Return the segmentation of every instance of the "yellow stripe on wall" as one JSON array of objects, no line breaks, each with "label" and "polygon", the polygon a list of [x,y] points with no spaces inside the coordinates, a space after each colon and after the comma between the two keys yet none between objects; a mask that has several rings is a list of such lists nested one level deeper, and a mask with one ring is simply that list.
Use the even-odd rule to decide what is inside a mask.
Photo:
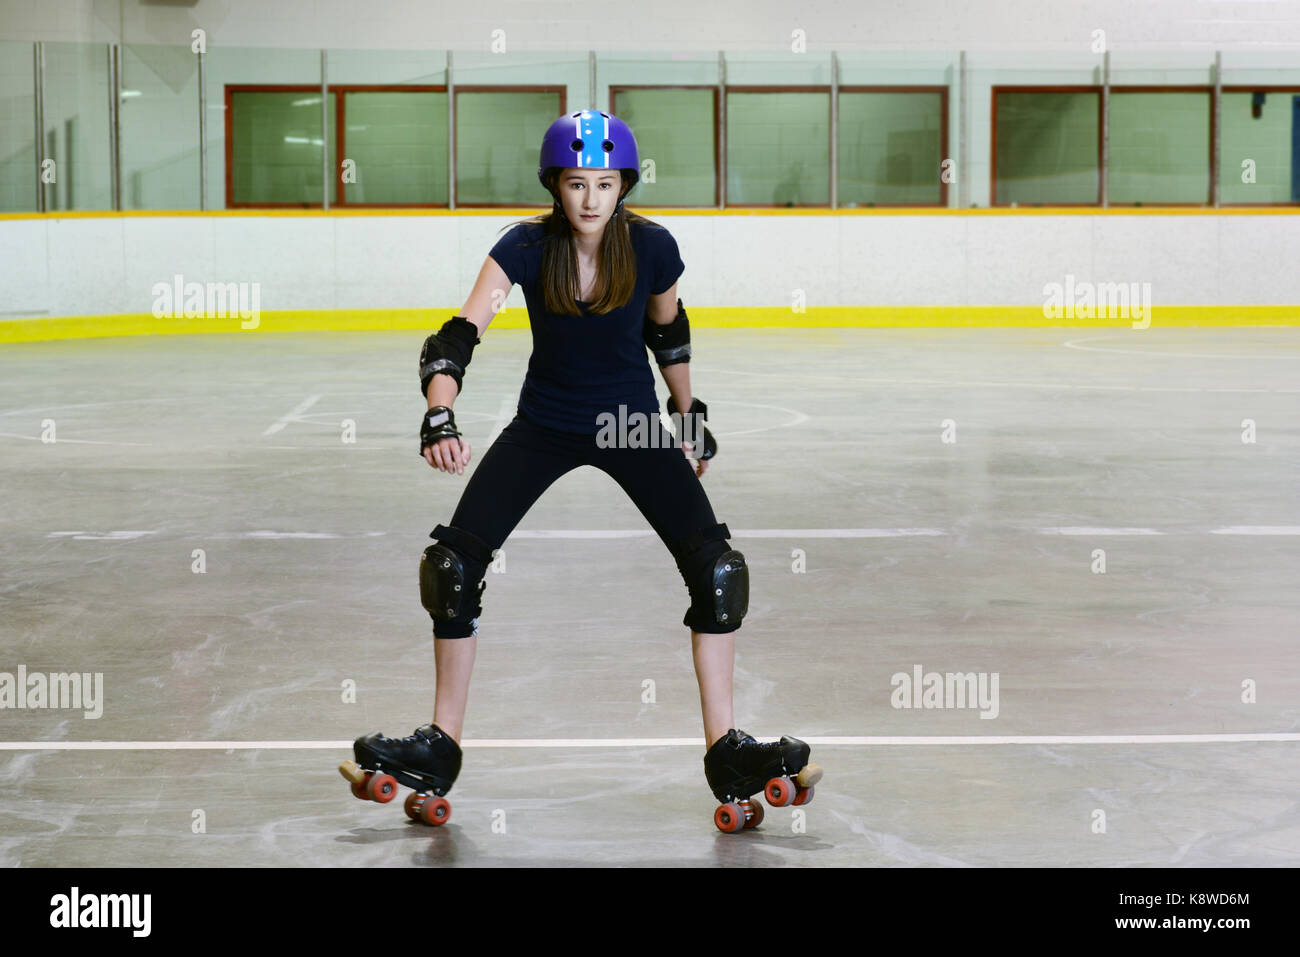
[{"label": "yellow stripe on wall", "polygon": [[[1215,207],[1208,206],[1155,206],[981,207],[964,209],[947,207],[856,207],[832,209],[825,207],[732,207],[724,209],[709,207],[634,207],[633,211],[651,218],[667,216],[795,216],[811,215],[832,216],[1035,216],[1039,215],[1116,216],[1167,216],[1300,215],[1300,204],[1262,205]],[[284,209],[262,208],[207,210],[80,210],[0,213],[0,221],[10,220],[145,217],[258,217],[445,216],[532,217],[548,212],[551,206],[524,207],[459,208],[455,209],[419,207],[407,209],[379,208]]]},{"label": "yellow stripe on wall", "polygon": [[[0,320],[0,342],[7,343],[84,338],[150,335],[213,334],[243,334],[313,331],[417,330],[435,331],[456,313],[455,307],[440,309],[291,310],[262,312],[253,328],[243,330],[240,318],[156,318],[150,314],[130,314]],[[805,313],[794,313],[787,307],[689,307],[691,326],[698,328],[775,328],[779,327],[896,328],[1055,327],[1132,329],[1132,320],[1123,318],[1048,318],[1040,305],[1028,306],[857,306],[809,307]],[[1240,326],[1300,326],[1300,305],[1169,305],[1152,307],[1151,327]],[[521,306],[507,309],[493,319],[492,328],[522,329],[528,327],[527,310]]]}]

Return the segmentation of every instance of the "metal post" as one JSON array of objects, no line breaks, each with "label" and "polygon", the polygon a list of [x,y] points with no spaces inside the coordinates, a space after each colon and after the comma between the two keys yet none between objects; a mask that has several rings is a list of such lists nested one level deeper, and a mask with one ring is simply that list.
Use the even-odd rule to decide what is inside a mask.
[{"label": "metal post", "polygon": [[838,134],[839,122],[838,99],[839,75],[839,63],[836,51],[831,51],[831,75],[830,132],[831,147],[830,160],[830,201],[831,209],[838,209]]},{"label": "metal post", "polygon": [[207,123],[206,119],[207,103],[205,54],[201,49],[198,54],[199,100],[199,135],[200,139],[199,150],[200,174],[200,207],[203,212],[208,209],[207,192]]},{"label": "metal post", "polygon": [[320,52],[322,138],[322,159],[323,181],[322,209],[328,211],[330,207],[329,202],[330,189],[332,178],[329,157],[329,141],[327,69],[327,53],[323,48]]},{"label": "metal post", "polygon": [[718,164],[719,186],[719,208],[724,210],[727,206],[727,110],[726,87],[726,67],[725,52],[719,50],[718,57],[719,83],[719,121],[718,138],[719,160]]},{"label": "metal post", "polygon": [[453,52],[449,48],[446,52],[446,83],[448,99],[448,209],[455,209],[456,183],[456,161],[455,148],[456,144],[455,127],[455,103],[453,69]]},{"label": "metal post", "polygon": [[[966,51],[960,51],[958,73],[959,92],[958,107],[958,153],[955,164],[957,183],[956,197],[958,208],[966,208],[970,206],[971,157],[968,148],[968,104],[969,70]],[[995,175],[996,171],[990,171]]]},{"label": "metal post", "polygon": [[114,211],[121,211],[120,168],[120,116],[121,86],[119,49],[116,44],[107,44],[107,55],[109,106],[109,160],[111,207]]},{"label": "metal post", "polygon": [[1109,149],[1110,91],[1110,52],[1108,48],[1103,55],[1103,69],[1101,101],[1101,133],[1102,143],[1100,168],[1099,172],[1101,192],[1100,196],[1101,208],[1109,208],[1109,192],[1108,188],[1110,151]]},{"label": "metal post", "polygon": [[42,181],[43,167],[45,158],[44,113],[43,95],[44,89],[44,50],[42,42],[36,41],[33,48],[34,90],[35,120],[36,199],[37,212],[45,213],[46,209],[44,185]]},{"label": "metal post", "polygon": [[589,108],[594,109],[598,108],[596,99],[597,87],[596,54],[594,50],[589,51],[588,66],[589,95],[588,100]]},{"label": "metal post", "polygon": [[1213,127],[1211,173],[1211,194],[1213,208],[1219,208],[1221,196],[1220,181],[1221,177],[1222,85],[1222,55],[1220,50],[1215,52],[1213,98],[1212,108],[1213,116]]}]

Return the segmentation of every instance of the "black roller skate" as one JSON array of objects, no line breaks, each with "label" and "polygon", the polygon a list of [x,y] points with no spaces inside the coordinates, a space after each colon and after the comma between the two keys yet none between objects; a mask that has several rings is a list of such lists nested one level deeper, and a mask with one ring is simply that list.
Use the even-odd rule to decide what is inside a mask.
[{"label": "black roller skate", "polygon": [[462,752],[459,746],[435,724],[419,727],[412,735],[398,739],[388,738],[377,732],[358,738],[354,743],[355,762],[346,761],[339,765],[340,773],[351,782],[354,797],[388,804],[397,794],[399,784],[412,788],[414,792],[406,798],[405,813],[413,820],[436,826],[446,823],[451,813],[451,806],[444,796],[451,788],[461,769]]},{"label": "black roller skate", "polygon": [[779,742],[760,743],[746,732],[730,729],[727,735],[715,742],[704,757],[706,778],[710,788],[721,804],[715,811],[714,818],[717,828],[728,833],[758,826],[765,816],[761,803],[749,797],[762,790],[768,802],[775,807],[806,804],[813,799],[815,783],[821,779],[823,772],[817,765],[808,763],[810,749],[806,742],[784,735]]}]

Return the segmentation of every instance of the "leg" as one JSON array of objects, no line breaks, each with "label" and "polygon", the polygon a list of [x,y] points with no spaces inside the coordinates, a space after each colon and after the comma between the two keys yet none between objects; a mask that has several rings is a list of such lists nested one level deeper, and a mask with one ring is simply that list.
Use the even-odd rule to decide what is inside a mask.
[{"label": "leg", "polygon": [[459,614],[452,618],[434,617],[435,655],[437,672],[434,722],[457,742],[461,739],[471,673],[476,653],[480,584],[494,550],[499,548],[542,493],[561,476],[581,463],[580,457],[549,432],[544,434],[518,415],[490,447],[469,480],[452,517],[444,542],[463,566],[465,599]]},{"label": "leg", "polygon": [[691,631],[693,656],[700,692],[706,743],[706,749],[736,726],[733,711],[734,636],[730,634],[707,634]]},{"label": "leg", "polygon": [[[727,547],[725,525],[719,525],[700,480],[669,434],[664,430],[659,448],[599,449],[590,462],[608,473],[623,488],[672,553],[692,599],[683,623],[691,628],[693,657],[699,685],[707,748],[733,728],[732,681],[734,662],[734,634],[747,607],[748,573],[743,568],[743,556]],[[744,601],[732,594],[719,615],[718,584],[738,592],[743,583]],[[723,555],[738,556],[739,562],[731,562],[741,574],[717,568]]]},{"label": "leg", "polygon": [[477,635],[461,639],[435,639],[436,685],[435,705],[433,722],[458,743],[462,739],[464,716],[466,711],[469,683],[476,653]]}]

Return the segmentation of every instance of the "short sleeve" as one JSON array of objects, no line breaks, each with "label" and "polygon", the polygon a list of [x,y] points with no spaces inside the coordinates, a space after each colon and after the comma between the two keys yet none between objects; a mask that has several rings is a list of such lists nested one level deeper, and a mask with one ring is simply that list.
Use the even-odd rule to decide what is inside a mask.
[{"label": "short sleeve", "polygon": [[513,284],[523,285],[526,275],[523,248],[519,245],[526,238],[523,224],[517,224],[496,242],[489,254],[499,265]]},{"label": "short sleeve", "polygon": [[685,269],[676,240],[666,228],[650,230],[653,244],[651,257],[652,269],[650,292],[654,295],[659,295],[671,289]]}]

